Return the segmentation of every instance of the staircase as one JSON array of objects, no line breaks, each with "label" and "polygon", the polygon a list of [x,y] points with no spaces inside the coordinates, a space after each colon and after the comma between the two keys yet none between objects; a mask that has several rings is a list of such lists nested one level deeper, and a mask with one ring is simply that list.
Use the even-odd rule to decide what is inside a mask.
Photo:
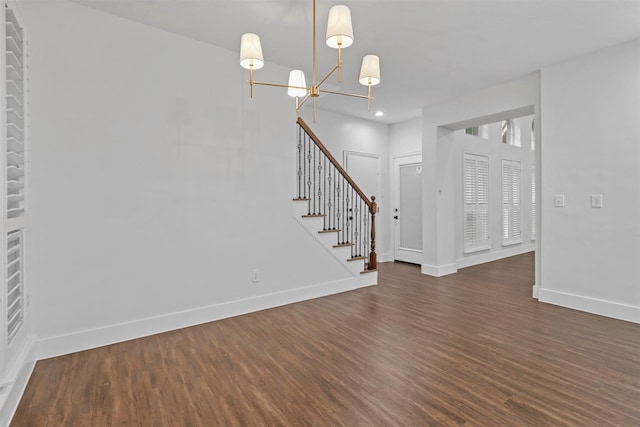
[{"label": "staircase", "polygon": [[377,284],[377,264],[375,248],[375,215],[378,209],[373,195],[370,200],[362,191],[302,119],[297,119],[297,195],[294,199],[294,215],[300,224],[313,236],[352,274],[359,286]]}]

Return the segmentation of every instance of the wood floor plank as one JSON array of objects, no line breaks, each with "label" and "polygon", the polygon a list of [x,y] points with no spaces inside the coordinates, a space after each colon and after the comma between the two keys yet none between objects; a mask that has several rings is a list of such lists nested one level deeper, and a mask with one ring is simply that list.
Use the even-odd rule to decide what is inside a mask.
[{"label": "wood floor plank", "polygon": [[582,426],[640,426],[640,325],[615,320],[537,302],[531,298],[534,264],[532,253],[460,270],[457,274],[437,278],[421,275],[418,266],[401,263],[379,263],[379,286],[372,287],[268,310],[38,362],[11,426],[346,426]]}]

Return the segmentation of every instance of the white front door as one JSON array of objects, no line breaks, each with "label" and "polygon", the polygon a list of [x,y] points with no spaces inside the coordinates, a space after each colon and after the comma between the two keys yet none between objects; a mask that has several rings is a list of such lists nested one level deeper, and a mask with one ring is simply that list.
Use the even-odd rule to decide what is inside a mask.
[{"label": "white front door", "polygon": [[393,214],[394,222],[394,259],[416,264],[421,264],[423,251],[422,230],[422,155],[412,155],[394,158],[394,176],[395,190]]}]

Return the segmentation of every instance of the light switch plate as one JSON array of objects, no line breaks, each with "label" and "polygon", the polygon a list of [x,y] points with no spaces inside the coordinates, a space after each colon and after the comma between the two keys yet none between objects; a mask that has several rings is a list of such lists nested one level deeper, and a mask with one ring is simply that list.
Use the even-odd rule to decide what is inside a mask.
[{"label": "light switch plate", "polygon": [[592,194],[591,197],[591,207],[594,208],[602,208],[603,206],[603,195],[601,194]]},{"label": "light switch plate", "polygon": [[565,196],[563,195],[554,195],[554,206],[557,207],[564,207],[565,203]]}]

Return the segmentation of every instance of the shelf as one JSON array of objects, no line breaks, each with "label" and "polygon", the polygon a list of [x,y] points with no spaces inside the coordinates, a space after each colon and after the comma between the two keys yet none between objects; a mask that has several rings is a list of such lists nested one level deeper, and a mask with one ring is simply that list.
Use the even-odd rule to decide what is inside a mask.
[{"label": "shelf", "polygon": [[13,260],[11,260],[10,266],[7,267],[7,271],[9,272],[10,271],[10,267],[15,267],[17,264],[18,268],[14,273],[19,273],[21,269],[18,267],[20,267],[20,263],[21,257],[19,253]]},{"label": "shelf", "polygon": [[[8,324],[11,325],[16,319],[20,320],[22,319],[18,319],[21,317],[22,311],[20,306],[21,301],[21,297],[18,297],[14,303],[9,307],[7,311],[10,316]],[[17,306],[13,305],[17,302],[18,304],[18,308],[12,313],[11,314],[11,309]]]},{"label": "shelf", "polygon": [[17,96],[11,94],[7,94],[7,108],[11,108],[17,110],[22,110],[23,108],[22,97],[15,97]]},{"label": "shelf", "polygon": [[8,51],[6,53],[6,63],[18,69],[22,69],[23,68],[22,63],[22,59],[16,55],[15,54],[14,52]]},{"label": "shelf", "polygon": [[7,90],[8,92],[18,96],[21,96],[23,93],[22,81],[18,80],[11,80],[7,79],[6,82],[7,86]]},{"label": "shelf", "polygon": [[[15,246],[8,249],[7,253],[7,257],[9,257],[15,253],[15,252],[19,252],[21,247],[20,246],[19,244]],[[19,259],[19,258],[20,257],[16,258]]]},{"label": "shelf", "polygon": [[14,137],[8,137],[7,140],[7,150],[16,154],[20,153],[24,153],[24,144]]},{"label": "shelf", "polygon": [[7,156],[7,161],[8,165],[17,166],[25,165],[24,164],[24,157],[20,154],[17,152],[12,151],[8,151]]},{"label": "shelf", "polygon": [[9,122],[14,124],[23,129],[24,127],[24,121],[23,117],[19,114],[19,112],[13,109],[7,109],[7,122]]},{"label": "shelf", "polygon": [[[7,283],[11,282],[11,280],[12,280],[20,275],[20,271],[19,270],[17,271],[7,279]],[[11,290],[12,289],[9,289],[9,293]],[[19,280],[18,283],[20,282]]]},{"label": "shelf", "polygon": [[22,29],[18,27],[15,23],[11,21],[7,21],[5,24],[6,32],[7,36],[10,37],[14,38],[20,44],[22,44],[22,34],[21,36]]},{"label": "shelf", "polygon": [[14,166],[8,166],[7,169],[7,178],[10,180],[17,180],[22,177],[24,176],[24,170],[21,168]]},{"label": "shelf", "polygon": [[[15,190],[20,190],[20,189],[24,188],[24,182],[15,180],[11,180],[7,181],[7,187],[11,193],[12,194],[16,194]],[[10,191],[13,190],[14,190],[14,191]]]},{"label": "shelf", "polygon": [[16,125],[13,123],[9,123],[6,125],[8,138],[14,138],[19,142],[24,140],[24,131]]},{"label": "shelf", "polygon": [[23,28],[18,25],[18,20],[12,9],[8,8],[5,9],[6,15],[5,21],[6,20],[5,24],[7,24],[11,23],[17,27],[21,34]]},{"label": "shelf", "polygon": [[17,208],[13,209],[8,209],[7,212],[7,217],[10,218],[15,218],[24,215],[24,208]]},{"label": "shelf", "polygon": [[24,196],[19,194],[12,194],[7,196],[7,209],[19,209],[23,208],[24,200]]},{"label": "shelf", "polygon": [[11,51],[16,53],[20,55],[22,55],[22,50],[21,43],[19,43],[12,37],[8,35],[6,37],[6,47],[7,51]]},{"label": "shelf", "polygon": [[8,325],[8,342],[10,343],[17,334],[19,332],[20,328],[22,325],[22,320],[21,315],[14,324],[10,323]]},{"label": "shelf", "polygon": [[19,101],[20,105],[24,106],[24,97],[20,89],[15,83],[7,81],[6,88],[7,89],[6,94],[7,98],[12,97],[16,98]]},{"label": "shelf", "polygon": [[6,75],[8,80],[18,80],[22,82],[23,80],[22,71],[19,69],[11,65],[7,65],[6,68]]},{"label": "shelf", "polygon": [[4,14],[2,37],[4,38],[4,52],[2,59],[4,70],[2,92],[3,104],[1,114],[4,131],[3,138],[7,144],[2,148],[7,158],[4,162],[6,184],[5,189],[5,217],[3,229],[9,231],[6,235],[5,283],[3,286],[6,292],[2,301],[6,310],[2,310],[4,330],[1,334],[6,349],[20,336],[25,320],[25,292],[23,272],[24,268],[23,259],[24,228],[28,222],[25,214],[26,196],[25,145],[27,133],[26,94],[27,85],[26,81],[27,73],[25,63],[28,59],[27,45],[23,30],[13,10],[3,2],[2,7]]}]

